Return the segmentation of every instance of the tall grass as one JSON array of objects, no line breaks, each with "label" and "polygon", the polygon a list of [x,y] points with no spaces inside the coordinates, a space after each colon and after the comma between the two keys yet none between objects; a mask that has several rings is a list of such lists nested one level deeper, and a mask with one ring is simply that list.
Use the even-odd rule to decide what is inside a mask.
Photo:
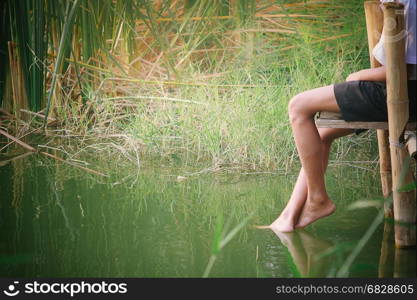
[{"label": "tall grass", "polygon": [[3,96],[5,92],[5,86],[7,65],[8,65],[7,45],[4,41],[10,40],[10,29],[9,22],[10,20],[8,15],[7,6],[7,2],[3,1],[0,4],[0,42],[1,40],[0,47],[0,70],[2,70],[0,73],[0,106],[3,106]]},{"label": "tall grass", "polygon": [[[230,165],[258,168],[288,167],[295,152],[287,119],[287,104],[291,97],[301,91],[343,80],[348,73],[368,65],[362,1],[313,0],[307,1],[202,1],[139,1],[82,0],[76,1],[20,0],[18,4],[10,0],[2,9],[2,15],[11,10],[11,35],[20,48],[22,68],[30,70],[25,78],[32,111],[46,108],[46,116],[51,112],[59,127],[73,134],[95,136],[123,134],[140,146],[141,152],[192,164],[197,160],[209,160],[215,168]],[[22,13],[25,27],[16,27],[16,13]],[[67,18],[70,7],[74,7],[73,21]],[[13,100],[3,98],[3,106]]]}]

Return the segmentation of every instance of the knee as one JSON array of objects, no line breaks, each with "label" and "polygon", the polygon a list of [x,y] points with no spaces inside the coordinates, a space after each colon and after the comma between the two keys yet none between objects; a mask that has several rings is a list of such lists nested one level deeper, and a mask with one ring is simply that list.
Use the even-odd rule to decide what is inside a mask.
[{"label": "knee", "polygon": [[305,110],[306,102],[306,98],[303,93],[300,93],[293,97],[290,101],[288,105],[288,112],[290,121],[292,124],[301,121],[307,117],[306,111]]}]

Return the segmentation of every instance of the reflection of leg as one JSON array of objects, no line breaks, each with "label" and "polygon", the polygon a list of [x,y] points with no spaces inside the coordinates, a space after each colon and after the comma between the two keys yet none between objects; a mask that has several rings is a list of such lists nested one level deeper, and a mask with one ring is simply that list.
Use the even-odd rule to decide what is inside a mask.
[{"label": "reflection of leg", "polygon": [[319,238],[318,237],[313,235],[305,230],[299,230],[298,233],[303,243],[304,247],[306,250],[306,252],[313,253],[319,253],[325,251],[334,245],[329,241]]},{"label": "reflection of leg", "polygon": [[305,250],[307,258],[307,272],[308,276],[313,277],[321,277],[325,276],[328,272],[331,266],[330,260],[332,256],[322,255],[334,245],[330,242],[316,237],[304,230],[300,230],[298,233]]},{"label": "reflection of leg", "polygon": [[[289,232],[293,230],[306,200],[307,200],[307,183],[304,170],[301,168],[294,188],[290,199],[280,216],[269,226],[274,229],[283,232]],[[322,144],[323,160],[323,168],[325,171],[327,167],[331,144],[337,138],[350,134],[353,131],[349,129],[331,128],[320,128],[318,130]]]},{"label": "reflection of leg", "polygon": [[290,253],[295,265],[303,278],[308,275],[308,270],[307,266],[308,266],[307,256],[304,250],[303,245],[297,233],[298,232],[284,233],[279,231],[273,230],[276,234],[280,240],[287,248]]}]

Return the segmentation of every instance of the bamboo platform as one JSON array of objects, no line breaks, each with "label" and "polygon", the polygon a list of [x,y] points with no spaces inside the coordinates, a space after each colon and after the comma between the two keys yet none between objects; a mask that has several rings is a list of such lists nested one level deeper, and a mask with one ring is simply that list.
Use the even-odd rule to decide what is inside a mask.
[{"label": "bamboo platform", "polygon": [[408,157],[416,157],[416,122],[409,122],[409,101],[407,89],[407,73],[405,61],[405,38],[397,39],[405,29],[404,6],[398,3],[384,3],[381,10],[380,1],[366,1],[364,5],[366,18],[370,64],[372,68],[380,67],[379,63],[372,54],[372,50],[383,34],[385,38],[384,46],[386,57],[387,83],[387,100],[388,122],[347,122],[342,119],[340,114],[321,112],[316,120],[317,127],[357,129],[377,129],[381,182],[383,195],[387,200],[391,195],[394,201],[385,201],[384,210],[386,218],[394,218],[395,244],[397,248],[416,247],[416,190],[403,190],[402,187],[413,184],[415,180],[413,173],[409,166]]},{"label": "bamboo platform", "polygon": [[[348,122],[342,119],[341,113],[325,112],[321,112],[316,120],[316,124],[318,128],[336,128],[359,129],[377,129],[388,130],[388,122]],[[406,126],[406,131],[415,131],[417,127],[417,122],[409,122]]]}]

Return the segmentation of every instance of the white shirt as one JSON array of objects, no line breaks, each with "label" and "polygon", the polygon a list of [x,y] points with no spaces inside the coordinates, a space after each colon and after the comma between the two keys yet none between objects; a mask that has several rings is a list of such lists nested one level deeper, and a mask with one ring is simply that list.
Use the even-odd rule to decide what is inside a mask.
[{"label": "white shirt", "polygon": [[[416,32],[417,34],[416,25],[416,0],[400,0],[399,2],[403,3],[405,7],[406,35],[406,64],[417,64],[416,50]],[[372,53],[377,60],[383,65],[385,65],[385,53],[383,45],[384,43],[383,34],[380,40],[373,50]],[[390,1],[388,0],[381,0],[382,3]]]}]

